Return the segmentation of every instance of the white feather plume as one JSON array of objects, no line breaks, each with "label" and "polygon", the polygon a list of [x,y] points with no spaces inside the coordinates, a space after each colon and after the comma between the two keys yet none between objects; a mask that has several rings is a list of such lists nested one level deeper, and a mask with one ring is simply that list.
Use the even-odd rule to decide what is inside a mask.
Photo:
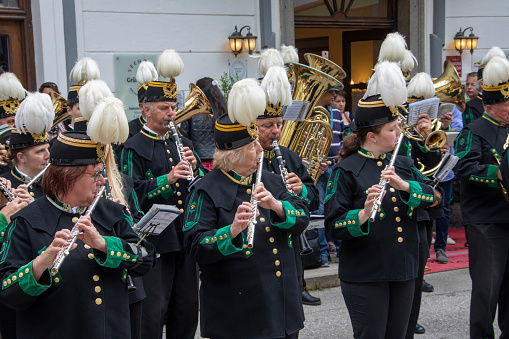
[{"label": "white feather plume", "polygon": [[492,87],[497,86],[502,83],[505,83],[509,81],[509,61],[505,58],[500,57],[495,55],[488,63],[485,67],[483,73],[483,77],[484,85]]},{"label": "white feather plume", "polygon": [[157,68],[159,75],[168,78],[176,77],[183,73],[184,69],[184,63],[179,55],[176,51],[171,49],[166,49],[159,57],[157,63]]},{"label": "white feather plume", "polygon": [[401,105],[407,101],[407,91],[406,82],[400,68],[397,63],[386,61],[376,63],[375,71],[369,81],[364,99],[372,95],[380,95],[386,106],[393,107]]},{"label": "white feather plume", "polygon": [[424,72],[422,72],[417,74],[413,77],[409,83],[407,88],[408,92],[408,97],[424,98],[425,99],[431,98],[435,96],[435,91],[433,82],[430,75]]},{"label": "white feather plume", "polygon": [[81,85],[85,83],[90,80],[100,79],[100,71],[98,66],[96,62],[92,59],[88,57],[83,57],[82,59],[78,60],[72,69],[69,78],[73,80],[75,85]]},{"label": "white feather plume", "polygon": [[96,106],[87,126],[87,133],[93,141],[105,144],[114,143],[119,144],[124,142],[127,140],[129,129],[126,115],[122,101],[113,97],[106,97],[101,99],[97,106]]},{"label": "white feather plume", "polygon": [[158,80],[158,74],[156,69],[153,63],[149,61],[144,61],[140,63],[140,64],[137,71],[136,77],[138,85],[142,85],[147,83],[151,81],[155,81]]},{"label": "white feather plume", "polygon": [[25,134],[25,128],[30,133],[40,134],[43,132],[47,132],[51,130],[55,114],[53,104],[49,95],[35,92],[36,93],[29,93],[19,106],[15,118],[15,125],[18,132]]},{"label": "white feather plume", "polygon": [[79,93],[80,112],[82,117],[89,121],[94,111],[95,107],[99,104],[100,100],[106,97],[114,97],[114,96],[105,81],[99,80],[88,81],[88,82],[80,88]]},{"label": "white feather plume", "polygon": [[483,58],[481,64],[483,65],[487,65],[487,64],[490,60],[496,56],[506,59],[506,55],[505,54],[501,49],[500,47],[496,46],[495,46],[491,48]]},{"label": "white feather plume", "polygon": [[265,93],[256,79],[243,79],[234,84],[229,94],[228,105],[228,113],[229,117],[232,122],[236,121],[244,126],[248,126],[257,119],[258,116],[264,113],[266,105],[266,100]]},{"label": "white feather plume", "polygon": [[417,60],[413,54],[410,50],[405,50],[405,55],[401,63],[401,70],[404,72],[408,72],[412,71],[414,67],[418,64]]},{"label": "white feather plume", "polygon": [[10,72],[7,72],[0,75],[0,101],[11,99],[16,99],[20,101],[26,97],[26,91],[23,87],[21,83],[15,74]]},{"label": "white feather plume", "polygon": [[262,81],[261,86],[265,93],[267,101],[273,104],[278,104],[290,106],[292,103],[292,99],[291,88],[286,71],[283,66],[272,66],[267,72],[265,76]]},{"label": "white feather plume", "polygon": [[297,49],[293,46],[289,45],[290,46],[282,45],[280,54],[283,59],[284,63],[288,63],[290,62],[297,63],[299,62],[299,58]]},{"label": "white feather plume", "polygon": [[389,33],[386,37],[381,46],[378,61],[383,61],[402,62],[404,58],[407,45],[403,37],[400,33],[396,32],[394,33]]},{"label": "white feather plume", "polygon": [[264,51],[261,55],[258,62],[258,68],[260,73],[264,76],[266,74],[270,67],[277,65],[282,66],[284,65],[283,58],[282,59],[280,52],[275,49],[271,48]]}]

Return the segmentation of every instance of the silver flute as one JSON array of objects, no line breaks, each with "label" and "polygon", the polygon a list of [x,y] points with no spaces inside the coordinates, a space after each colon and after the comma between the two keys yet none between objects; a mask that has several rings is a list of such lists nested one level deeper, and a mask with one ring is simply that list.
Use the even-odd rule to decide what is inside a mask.
[{"label": "silver flute", "polygon": [[[379,184],[381,188],[373,204],[370,215],[369,220],[370,222],[374,222],[376,217],[377,212],[381,205],[384,193],[386,189],[386,185],[389,181],[385,178],[381,176]],[[389,164],[385,167],[384,171],[393,166],[397,156],[404,134],[405,133],[401,133],[398,140],[396,147],[393,151],[391,159]]]},{"label": "silver flute", "polygon": [[257,223],[257,218],[258,206],[257,208],[258,200],[254,196],[254,192],[256,187],[261,181],[262,172],[263,168],[263,164],[264,152],[262,151],[260,155],[259,164],[255,183],[253,183],[252,188],[252,193],[250,203],[252,206],[253,215],[249,219],[247,229],[247,235],[248,247],[252,249],[254,239],[255,227]]},{"label": "silver flute", "polygon": [[36,182],[41,178],[46,170],[50,165],[50,163],[48,163],[42,171],[41,171],[33,178],[26,184],[28,188],[29,187]]},{"label": "silver flute", "polygon": [[191,182],[195,180],[192,167],[190,162],[184,159],[183,148],[184,147],[179,136],[175,126],[172,121],[170,121],[168,127],[170,128],[178,150],[180,160],[182,161],[183,159],[187,163],[191,172],[192,173],[188,176],[187,180]]},{"label": "silver flute", "polygon": [[285,186],[290,193],[294,194],[293,189],[287,184],[286,177],[288,174],[288,170],[286,169],[285,162],[282,156],[278,143],[276,139],[273,139],[273,143],[270,145],[272,146],[275,153],[279,168],[282,179]]},{"label": "silver flute", "polygon": [[[71,230],[71,236],[67,239],[69,243],[58,252],[51,269],[51,274],[53,275],[57,274],[60,267],[65,259],[69,254],[73,246],[76,242],[78,236],[80,232],[79,228],[76,223]],[[90,216],[91,214],[105,190],[105,186],[102,186],[91,205],[86,210],[85,216]]]}]

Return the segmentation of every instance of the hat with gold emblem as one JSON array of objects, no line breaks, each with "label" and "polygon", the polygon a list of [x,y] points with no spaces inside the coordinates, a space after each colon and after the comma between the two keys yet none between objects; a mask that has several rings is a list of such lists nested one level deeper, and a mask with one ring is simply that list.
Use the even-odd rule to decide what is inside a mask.
[{"label": "hat with gold emblem", "polygon": [[96,62],[92,59],[88,57],[83,57],[82,59],[78,60],[72,69],[69,78],[73,80],[74,85],[69,88],[68,97],[67,96],[68,106],[79,102],[79,92],[81,88],[87,81],[92,80],[100,79],[100,73],[99,68]]},{"label": "hat with gold emblem", "polygon": [[7,72],[0,75],[0,120],[15,115],[20,103],[26,96],[26,92],[21,83],[14,73]]},{"label": "hat with gold emblem", "polygon": [[254,141],[258,136],[258,130],[256,124],[256,118],[264,112],[266,105],[266,97],[258,81],[254,79],[243,79],[233,85],[229,94],[228,107],[228,114],[223,115],[216,121],[214,135],[216,147],[221,150],[230,150],[242,147]]},{"label": "hat with gold emblem", "polygon": [[136,78],[138,85],[137,91],[138,97],[138,102],[140,103],[144,101],[146,91],[148,87],[148,83],[152,81],[157,81],[158,77],[157,71],[154,65],[151,61],[144,61],[140,63],[137,71]]},{"label": "hat with gold emblem", "polygon": [[184,71],[184,65],[182,60],[177,52],[173,50],[166,50],[158,57],[157,68],[158,74],[163,77],[169,78],[169,82],[159,81],[150,81],[147,87],[144,100],[147,102],[169,101],[176,102],[177,100],[177,85],[174,78],[178,76]]},{"label": "hat with gold emblem", "polygon": [[292,100],[291,87],[284,67],[280,66],[272,66],[267,72],[261,83],[261,87],[264,91],[266,96],[266,107],[263,115],[258,116],[258,119],[282,117],[283,113],[283,106],[291,106]]},{"label": "hat with gold emblem", "polygon": [[486,105],[495,105],[509,100],[509,61],[505,58],[495,56],[486,65],[483,72],[483,103]]}]

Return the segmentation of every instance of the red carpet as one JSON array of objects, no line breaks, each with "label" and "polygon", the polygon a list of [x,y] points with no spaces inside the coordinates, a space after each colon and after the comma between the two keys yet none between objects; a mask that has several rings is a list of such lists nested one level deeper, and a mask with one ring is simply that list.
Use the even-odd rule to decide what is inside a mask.
[{"label": "red carpet", "polygon": [[427,267],[431,269],[430,271],[426,271],[425,273],[431,273],[464,268],[468,267],[469,264],[468,259],[468,247],[464,246],[466,241],[465,237],[465,233],[464,229],[453,228],[449,228],[449,236],[457,243],[454,245],[446,245],[446,254],[450,262],[446,264],[436,263],[436,257],[432,244],[430,252],[430,258],[427,263]]}]

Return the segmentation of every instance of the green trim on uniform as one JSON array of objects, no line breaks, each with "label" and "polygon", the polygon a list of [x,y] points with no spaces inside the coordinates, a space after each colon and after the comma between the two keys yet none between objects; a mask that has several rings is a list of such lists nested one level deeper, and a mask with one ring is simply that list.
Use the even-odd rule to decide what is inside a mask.
[{"label": "green trim on uniform", "polygon": [[311,202],[309,198],[308,197],[308,191],[306,185],[303,184],[302,186],[302,190],[298,197],[299,197],[304,200],[309,204]]},{"label": "green trim on uniform", "polygon": [[404,143],[403,141],[398,152],[398,155],[402,155],[408,157],[408,158],[412,158],[412,145],[407,139]]},{"label": "green trim on uniform", "polygon": [[134,222],[132,217],[131,214],[125,212],[125,210],[123,210],[124,219],[128,222],[132,229],[133,225],[134,227]]},{"label": "green trim on uniform", "polygon": [[128,153],[128,175],[132,177],[133,176],[132,155],[133,154],[132,150],[129,150]]},{"label": "green trim on uniform", "polygon": [[411,220],[412,218],[412,217],[414,214],[414,207],[410,206],[409,207],[407,211],[407,215]]},{"label": "green trim on uniform", "polygon": [[430,179],[427,177],[420,171],[417,168],[413,167],[410,169],[420,178],[425,181],[429,181]]},{"label": "green trim on uniform", "polygon": [[5,232],[8,226],[8,222],[6,217],[5,216],[1,211],[0,214],[0,243],[3,243],[3,239],[5,234]]},{"label": "green trim on uniform", "polygon": [[327,183],[326,194],[324,202],[324,204],[328,202],[330,199],[335,193],[337,188],[337,184],[341,170],[342,169],[338,169],[336,172],[335,176],[333,181],[331,181],[332,177],[332,172]]},{"label": "green trim on uniform", "polygon": [[401,196],[401,191],[398,191],[400,198],[403,202],[409,206],[413,207],[417,207],[423,201],[432,203],[434,200],[434,195],[426,194],[423,192],[421,187],[419,183],[415,181],[407,180],[407,181],[410,185],[410,192],[409,196],[408,201],[404,201],[406,200]]},{"label": "green trim on uniform", "polygon": [[487,176],[485,177],[476,176],[472,175],[469,178],[469,180],[474,182],[487,184],[488,186],[489,187],[498,188],[499,186],[498,176],[499,166],[493,165],[488,165],[487,174]]},{"label": "green trim on uniform", "polygon": [[149,180],[153,180],[154,178],[153,173],[152,175],[151,169],[148,169],[146,173],[145,174],[146,178]]},{"label": "green trim on uniform", "polygon": [[13,232],[16,227],[17,218],[12,223],[11,227],[8,229],[7,240],[3,244],[1,252],[0,252],[2,255],[0,262],[0,264],[4,263],[5,260],[9,249],[11,244],[11,237]]},{"label": "green trim on uniform", "polygon": [[[461,160],[465,155],[469,153],[471,146],[473,135],[472,133],[469,129],[466,137],[463,136],[463,133],[460,134],[461,138],[455,142],[455,155]],[[458,150],[463,149],[465,150],[460,151]]]},{"label": "green trim on uniform", "polygon": [[202,190],[198,195],[197,199],[194,198],[196,191],[193,191],[191,197],[189,201],[192,202],[188,205],[185,222],[183,227],[183,231],[187,231],[193,228],[197,224],[201,214],[201,210],[203,199],[203,194]]},{"label": "green trim on uniform", "polygon": [[421,152],[426,153],[430,152],[429,151],[424,145],[422,145],[420,141],[417,141],[416,143],[421,151]]},{"label": "green trim on uniform", "polygon": [[503,124],[502,124],[498,121],[492,117],[490,116],[485,112],[484,112],[482,116],[482,118],[484,118],[494,124],[498,126],[503,126]]},{"label": "green trim on uniform", "polygon": [[380,205],[379,210],[377,213],[379,220],[383,220],[386,216],[386,212],[385,214],[383,207],[381,206]]},{"label": "green trim on uniform", "polygon": [[130,262],[137,262],[138,255],[128,252],[123,249],[123,245],[121,240],[117,237],[109,236],[103,236],[106,242],[106,259],[104,262],[100,257],[104,256],[103,252],[93,249],[95,261],[100,265],[104,267],[115,268],[119,267],[119,266],[123,260]]},{"label": "green trim on uniform", "polygon": [[160,195],[165,199],[167,199],[172,196],[175,192],[172,185],[171,186],[169,182],[166,174],[157,177],[157,187],[153,190],[148,193],[148,197],[149,199],[154,198],[159,195]]},{"label": "green trim on uniform", "polygon": [[[281,229],[286,229],[290,228],[295,224],[296,220],[297,217],[306,216],[306,214],[304,210],[300,209],[296,209],[292,206],[290,202],[286,201],[281,201],[283,206],[283,210],[285,211],[286,218],[284,222],[276,223],[272,222],[272,226],[273,225]],[[271,214],[275,213],[271,210],[269,210],[269,215],[271,220],[273,220]]]},{"label": "green trim on uniform", "polygon": [[[38,283],[33,275],[32,270],[33,260],[25,265],[21,267],[14,273],[8,276],[2,283],[2,290],[12,286],[16,283],[18,283],[20,288],[27,294],[31,296],[37,296],[41,294],[47,290],[51,285],[51,280],[49,285],[42,285]],[[52,279],[51,274],[49,279]]]},{"label": "green trim on uniform", "polygon": [[289,248],[293,248],[293,246],[292,235],[289,233],[287,233],[287,244]]},{"label": "green trim on uniform", "polygon": [[228,225],[219,229],[218,229],[214,235],[205,237],[200,241],[200,244],[206,244],[211,245],[216,244],[219,251],[225,256],[242,251],[242,248],[238,248],[232,243],[231,238],[231,225]]},{"label": "green trim on uniform", "polygon": [[347,228],[349,232],[353,237],[357,237],[367,235],[369,232],[369,222],[368,225],[368,232],[363,232],[358,217],[359,214],[362,209],[355,210],[350,210],[346,215],[345,219],[339,220],[334,223],[334,228]]},{"label": "green trim on uniform", "polygon": [[491,150],[492,155],[500,162],[502,161],[502,157],[500,155],[496,150],[497,149],[493,148]]},{"label": "green trim on uniform", "polygon": [[126,283],[124,282],[126,282],[127,274],[127,269],[123,269],[122,272],[121,278],[122,282]]},{"label": "green trim on uniform", "polygon": [[467,126],[466,125],[474,120],[473,111],[474,110],[470,107],[467,107],[465,111],[463,113],[463,126]]}]

